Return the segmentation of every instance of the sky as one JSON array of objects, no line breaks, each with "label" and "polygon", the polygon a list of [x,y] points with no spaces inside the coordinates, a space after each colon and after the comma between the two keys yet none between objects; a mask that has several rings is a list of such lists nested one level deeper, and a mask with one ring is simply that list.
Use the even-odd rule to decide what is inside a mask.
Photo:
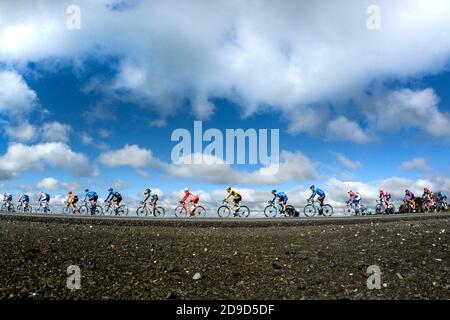
[{"label": "sky", "polygon": [[[200,194],[201,201],[209,207],[217,207],[229,185],[241,191],[244,203],[258,208],[271,199],[271,189],[284,190],[293,205],[302,206],[309,195],[308,186],[314,184],[326,191],[329,203],[341,205],[350,189],[360,192],[365,203],[373,205],[380,187],[390,191],[400,201],[406,188],[420,195],[424,186],[450,193],[450,36],[450,7],[446,0],[346,1],[270,1],[266,0],[226,1],[154,1],[124,0],[20,1],[1,0],[0,5],[0,191],[14,194],[47,192],[59,201],[70,190],[81,194],[88,187],[104,198],[109,187],[115,187],[130,203],[143,198],[143,189],[152,188],[159,193],[163,206],[175,206],[185,187]],[[194,121],[202,121],[203,129],[217,129],[225,135],[226,129],[279,129],[280,162],[277,173],[265,164],[228,164],[214,156],[215,164],[177,165],[170,156],[177,142],[170,137],[176,129],[187,129],[193,134]]]}]

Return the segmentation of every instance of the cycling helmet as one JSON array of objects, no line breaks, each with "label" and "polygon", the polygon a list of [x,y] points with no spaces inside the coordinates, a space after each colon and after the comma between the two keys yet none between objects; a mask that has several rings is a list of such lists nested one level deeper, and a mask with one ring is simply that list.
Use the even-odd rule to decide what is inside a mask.
[{"label": "cycling helmet", "polygon": [[108,192],[113,192],[114,190],[111,186],[108,190]]},{"label": "cycling helmet", "polygon": [[71,191],[69,191],[68,194],[70,194],[70,195],[74,193]]},{"label": "cycling helmet", "polygon": [[276,194],[277,192],[278,191],[274,189],[273,191],[272,189],[272,194]]},{"label": "cycling helmet", "polygon": [[145,194],[149,194],[151,192],[151,188],[150,190],[149,188],[145,190],[144,193]]},{"label": "cycling helmet", "polygon": [[186,188],[182,190],[186,193],[190,191],[188,190],[190,189]]},{"label": "cycling helmet", "polygon": [[407,189],[406,188],[405,193],[409,193],[409,190]]},{"label": "cycling helmet", "polygon": [[357,194],[351,190],[347,193],[351,196],[355,196]]},{"label": "cycling helmet", "polygon": [[384,192],[383,188],[382,190],[381,188],[379,191],[380,194],[383,194]]},{"label": "cycling helmet", "polygon": [[88,191],[89,193],[89,189],[88,189],[83,190],[87,193]]},{"label": "cycling helmet", "polygon": [[310,189],[315,189],[315,187],[316,186],[312,185],[311,184]]},{"label": "cycling helmet", "polygon": [[230,191],[232,189],[231,186],[229,186],[225,189],[228,191]]},{"label": "cycling helmet", "polygon": [[430,192],[430,190],[426,187],[424,187],[424,192]]}]

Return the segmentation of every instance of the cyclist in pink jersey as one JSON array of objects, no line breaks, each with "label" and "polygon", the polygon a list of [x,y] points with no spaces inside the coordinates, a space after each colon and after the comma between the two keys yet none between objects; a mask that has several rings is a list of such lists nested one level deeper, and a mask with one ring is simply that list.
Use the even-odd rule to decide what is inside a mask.
[{"label": "cyclist in pink jersey", "polygon": [[180,199],[180,203],[183,203],[188,200],[188,204],[192,204],[192,208],[190,208],[190,210],[189,215],[192,216],[194,211],[196,208],[199,201],[199,197],[197,194],[190,192],[188,188],[186,188],[182,191],[184,191],[184,195],[182,199]]}]

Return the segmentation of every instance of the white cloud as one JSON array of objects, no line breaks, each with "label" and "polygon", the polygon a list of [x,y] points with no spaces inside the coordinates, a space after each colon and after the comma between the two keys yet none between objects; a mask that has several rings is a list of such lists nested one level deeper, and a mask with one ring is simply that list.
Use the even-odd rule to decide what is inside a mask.
[{"label": "white cloud", "polygon": [[359,169],[363,166],[362,165],[360,161],[353,161],[348,158],[343,154],[339,153],[334,153],[337,158],[342,165],[347,168],[350,169],[354,170]]},{"label": "white cloud", "polygon": [[125,145],[122,149],[107,151],[99,155],[99,162],[107,166],[112,167],[125,166],[129,166],[135,169],[143,169],[148,167],[159,163],[159,160],[153,157],[151,150],[145,149],[140,147],[136,145]]},{"label": "white cloud", "polygon": [[368,117],[372,125],[377,129],[389,132],[394,132],[401,129],[420,128],[428,134],[435,137],[450,137],[450,114],[442,112],[438,109],[439,98],[431,88],[415,91],[408,89],[404,89],[391,92],[375,103],[374,108],[368,109]]},{"label": "white cloud", "polygon": [[39,130],[33,125],[27,122],[23,122],[17,126],[13,126],[7,125],[5,128],[5,133],[9,138],[10,139],[15,142],[31,142],[37,139],[39,135]]},{"label": "white cloud", "polygon": [[[441,70],[445,65],[450,54],[450,38],[441,35],[448,34],[450,9],[446,0],[425,1],[421,0],[377,1],[382,9],[382,28],[378,31],[371,31],[366,28],[368,2],[353,0],[338,4],[323,0],[311,2],[295,1],[189,1],[139,2],[120,11],[111,9],[111,1],[77,1],[82,10],[82,28],[74,32],[65,28],[67,16],[60,2],[31,3],[26,2],[2,1],[0,11],[0,61],[10,64],[60,57],[78,61],[83,54],[112,55],[123,57],[118,69],[118,77],[102,83],[101,87],[112,94],[135,99],[164,113],[173,113],[187,98],[192,102],[201,97],[200,103],[191,103],[196,115],[207,116],[213,108],[206,98],[217,96],[227,97],[242,104],[246,115],[262,110],[261,106],[273,106],[288,115],[294,108],[335,99],[353,97],[375,79],[413,76]],[[427,130],[434,135],[440,135],[447,130],[429,126]],[[302,131],[303,126],[292,124],[291,131]],[[147,35],[144,42],[141,34]]]},{"label": "white cloud", "polygon": [[167,126],[167,121],[163,119],[158,119],[150,121],[149,126],[151,127],[162,128],[166,126]]},{"label": "white cloud", "polygon": [[69,125],[60,123],[58,122],[53,122],[49,123],[45,123],[42,127],[42,140],[45,142],[56,142],[67,143],[69,140],[71,131],[72,131],[71,127]]},{"label": "white cloud", "polygon": [[428,170],[429,168],[427,164],[427,160],[424,158],[418,157],[408,161],[402,162],[401,166],[403,170],[410,171],[415,169],[420,170]]},{"label": "white cloud", "polygon": [[31,145],[30,146],[19,143],[10,143],[5,154],[0,157],[0,179],[8,179],[19,174],[21,171],[43,171],[46,165],[62,169],[70,170],[73,173],[80,176],[87,176],[90,172],[88,161],[84,154],[73,152],[67,144],[59,143],[46,143]]},{"label": "white cloud", "polygon": [[37,97],[35,92],[29,88],[23,79],[18,73],[10,71],[0,71],[0,113],[4,113],[14,115],[20,115],[29,111],[35,106]]},{"label": "white cloud", "polygon": [[63,183],[52,177],[48,177],[43,179],[37,183],[36,187],[41,190],[50,191],[62,190],[69,191],[75,190],[79,188],[79,185],[75,183],[70,184],[68,183]]},{"label": "white cloud", "polygon": [[365,132],[355,121],[350,120],[343,116],[339,116],[339,117],[328,123],[327,132],[327,138],[331,141],[348,141],[356,143],[361,144],[367,143],[373,140],[370,135]]},{"label": "white cloud", "polygon": [[215,183],[225,183],[256,184],[272,184],[281,183],[289,181],[303,181],[314,178],[316,174],[314,166],[308,158],[299,152],[293,152],[283,151],[280,155],[280,163],[277,165],[273,164],[251,172],[241,171],[236,170],[222,160],[214,156],[197,154],[191,155],[202,160],[201,164],[182,164],[179,165],[171,164],[166,167],[167,172],[172,176],[183,178],[195,179]]}]

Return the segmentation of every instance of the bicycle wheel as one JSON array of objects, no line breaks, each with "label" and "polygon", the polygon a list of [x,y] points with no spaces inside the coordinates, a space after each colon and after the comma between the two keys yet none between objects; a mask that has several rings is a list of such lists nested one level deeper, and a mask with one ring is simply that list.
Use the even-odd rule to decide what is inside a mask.
[{"label": "bicycle wheel", "polygon": [[162,217],[166,216],[165,215],[165,209],[163,207],[159,206],[158,205],[155,209],[155,216]]},{"label": "bicycle wheel", "polygon": [[240,206],[240,207],[237,213],[240,217],[244,217],[245,218],[249,217],[250,213],[250,209],[246,206]]},{"label": "bicycle wheel", "polygon": [[375,208],[375,213],[378,214],[383,214],[384,210],[383,206],[381,204],[377,204]]},{"label": "bicycle wheel", "polygon": [[89,211],[89,207],[88,209],[87,205],[84,205],[80,207],[79,210],[80,215],[88,215]]},{"label": "bicycle wheel", "polygon": [[196,216],[203,217],[207,216],[206,215],[206,209],[202,206],[197,206],[194,212]]},{"label": "bicycle wheel", "polygon": [[136,211],[137,216],[148,216],[149,213],[147,208],[143,205],[139,207],[138,207]]},{"label": "bicycle wheel", "polygon": [[315,207],[311,204],[309,204],[304,207],[304,213],[306,217],[312,217],[316,215],[317,211]]},{"label": "bicycle wheel", "polygon": [[24,208],[24,213],[32,213],[32,207],[29,205]]},{"label": "bicycle wheel", "polygon": [[276,217],[278,211],[274,205],[269,205],[265,207],[264,211],[264,215],[269,218],[272,217]]},{"label": "bicycle wheel", "polygon": [[332,216],[334,211],[332,206],[328,204],[325,204],[322,208],[323,215],[328,217]]},{"label": "bicycle wheel", "polygon": [[99,216],[103,216],[104,214],[103,208],[101,206],[97,205],[96,206],[95,211],[95,215]]},{"label": "bicycle wheel", "polygon": [[128,207],[124,205],[120,206],[117,210],[117,214],[120,216],[128,216]]},{"label": "bicycle wheel", "polygon": [[346,207],[345,207],[343,211],[344,211],[344,215],[347,216],[351,216],[355,215],[355,211],[352,207],[348,206]]},{"label": "bicycle wheel", "polygon": [[224,218],[225,218],[229,217],[231,212],[229,208],[227,206],[223,205],[221,206],[217,209],[217,213],[219,217]]},{"label": "bicycle wheel", "polygon": [[5,210],[6,212],[6,205],[7,204],[3,203],[0,210],[4,212]]},{"label": "bicycle wheel", "polygon": [[181,205],[177,207],[176,207],[174,211],[175,216],[179,218],[186,218],[188,216],[187,211],[187,209]]},{"label": "bicycle wheel", "polygon": [[23,208],[22,204],[19,204],[16,209],[17,209],[17,212],[22,212]]}]

